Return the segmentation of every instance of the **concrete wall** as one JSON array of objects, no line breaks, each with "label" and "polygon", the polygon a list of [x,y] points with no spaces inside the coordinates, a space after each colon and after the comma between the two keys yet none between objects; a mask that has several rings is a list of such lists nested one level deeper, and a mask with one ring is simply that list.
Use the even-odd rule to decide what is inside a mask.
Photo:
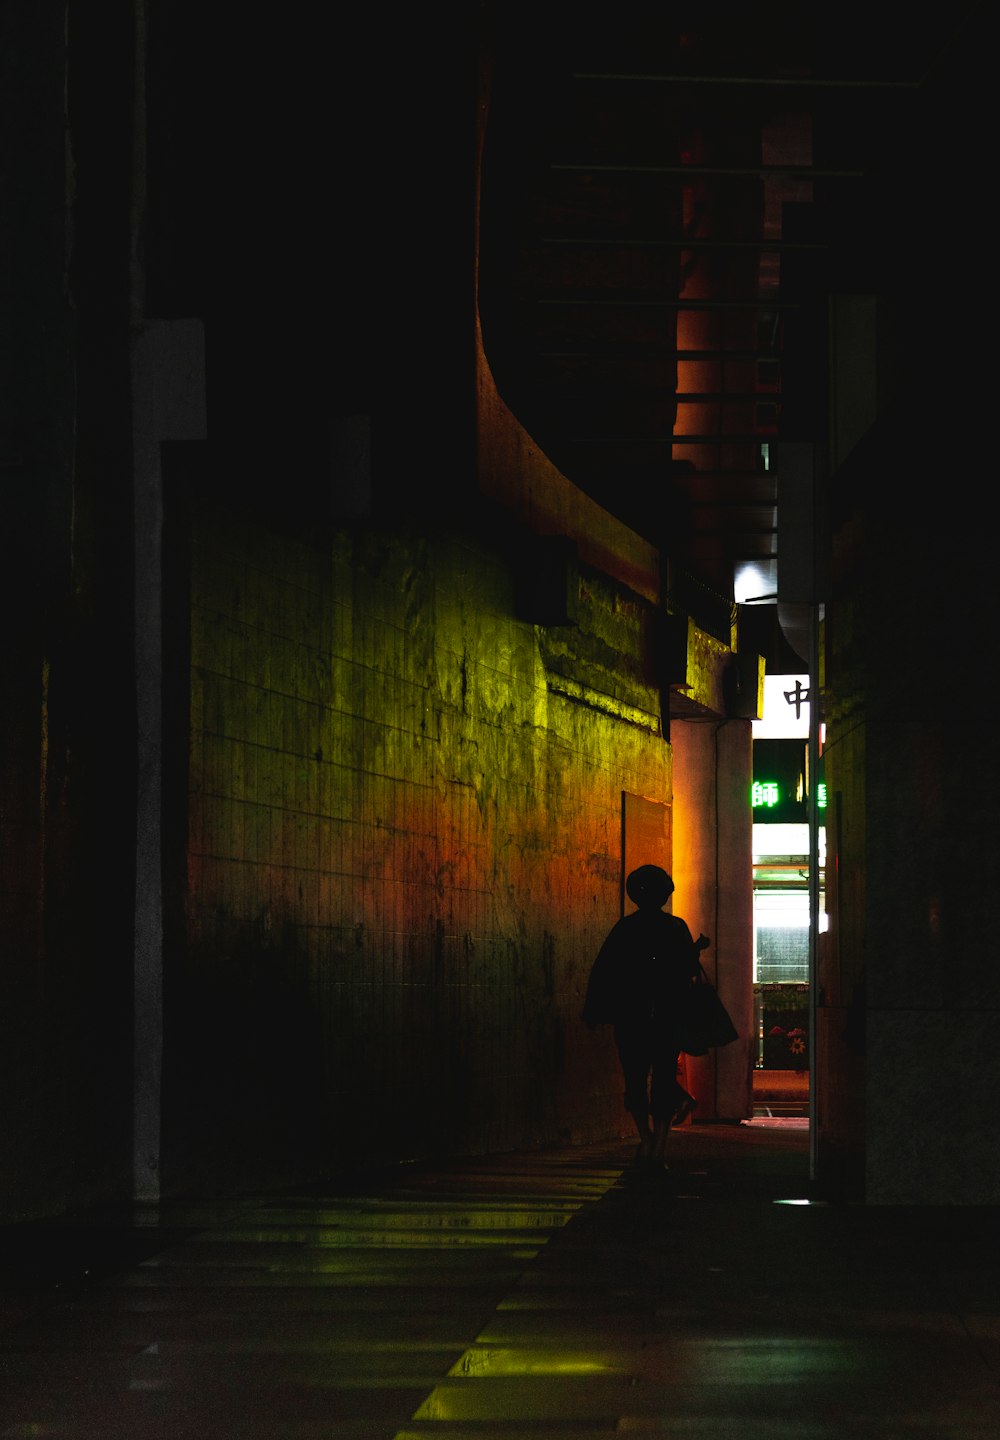
[{"label": "concrete wall", "polygon": [[[873,632],[869,661],[865,735],[866,1004],[866,1194],[870,1203],[1000,1204],[1000,1121],[994,1099],[1000,1076],[996,1032],[1000,1017],[1000,972],[995,936],[998,779],[989,754],[994,715],[988,693],[974,679],[990,649],[992,590],[986,555],[975,558],[977,538],[964,533],[957,516],[935,535],[906,536],[905,563],[962,599],[960,615],[935,606],[897,639],[895,667],[880,664],[896,564],[870,534]],[[906,684],[906,676],[930,669],[946,657],[949,673],[970,678],[956,716],[947,684],[936,694],[918,695]]]},{"label": "concrete wall", "polygon": [[[828,724],[825,757],[830,802],[828,874],[831,929],[821,971],[827,1003],[819,1062],[823,1174],[837,1180],[843,1151],[853,1163],[849,1177],[870,1204],[996,1204],[1000,1198],[1000,1123],[993,1100],[1000,1075],[995,1036],[1000,1010],[995,921],[998,781],[986,741],[992,726],[990,690],[983,679],[992,636],[991,536],[979,532],[959,508],[941,513],[931,534],[919,509],[899,509],[898,475],[921,473],[927,442],[917,407],[856,451],[851,472],[863,503],[837,536],[834,597],[827,613],[825,695]],[[919,603],[899,607],[916,576],[923,581]]]},{"label": "concrete wall", "polygon": [[230,1185],[268,1165],[303,1169],[352,1157],[477,1152],[628,1133],[610,1035],[590,1036],[578,1018],[590,962],[620,908],[623,792],[671,801],[671,751],[660,730],[658,690],[644,673],[648,606],[593,571],[580,580],[580,625],[545,629],[515,618],[511,556],[482,537],[341,531],[326,545],[285,538],[218,512],[195,518],[191,544],[190,733],[187,858],[182,924],[167,947],[166,1189],[213,1174]]}]

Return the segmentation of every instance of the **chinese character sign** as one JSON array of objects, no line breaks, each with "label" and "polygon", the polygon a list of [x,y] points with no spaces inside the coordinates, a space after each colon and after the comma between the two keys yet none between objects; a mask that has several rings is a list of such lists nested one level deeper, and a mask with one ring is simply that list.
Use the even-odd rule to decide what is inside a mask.
[{"label": "chinese character sign", "polygon": [[779,803],[780,793],[777,783],[773,781],[764,782],[754,781],[752,788],[752,808],[773,807]]}]

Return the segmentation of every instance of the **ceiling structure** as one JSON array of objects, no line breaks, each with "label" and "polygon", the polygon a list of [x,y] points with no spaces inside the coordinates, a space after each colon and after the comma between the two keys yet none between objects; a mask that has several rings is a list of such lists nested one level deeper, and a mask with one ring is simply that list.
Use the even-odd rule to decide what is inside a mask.
[{"label": "ceiling structure", "polygon": [[[760,603],[778,604],[780,567],[802,541],[790,447],[814,447],[819,468],[830,464],[831,304],[838,297],[880,296],[878,375],[879,405],[891,399],[894,370],[888,334],[904,345],[907,329],[885,324],[886,316],[911,304],[906,232],[926,155],[927,96],[962,35],[967,6],[922,21],[887,19],[876,27],[862,8],[730,4],[607,9],[541,27],[516,6],[496,6],[492,90],[484,158],[479,302],[486,349],[500,393],[550,458],[574,483],[668,554],[673,586],[689,585],[732,600],[735,576],[752,564]],[[779,631],[769,668],[798,668]]]}]

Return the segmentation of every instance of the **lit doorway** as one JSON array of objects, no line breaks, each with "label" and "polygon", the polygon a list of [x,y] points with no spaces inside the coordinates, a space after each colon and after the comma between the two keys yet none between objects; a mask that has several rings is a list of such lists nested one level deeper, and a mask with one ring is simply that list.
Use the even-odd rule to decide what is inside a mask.
[{"label": "lit doorway", "polygon": [[[765,678],[764,715],[753,727],[753,824],[754,1008],[756,1036],[753,1094],[755,1119],[808,1124],[810,1107],[811,1045],[811,853],[809,817],[808,728],[807,677],[781,676]],[[818,826],[816,860],[818,871],[817,894],[824,895],[825,829]],[[823,928],[825,912],[821,897],[817,929]]]}]

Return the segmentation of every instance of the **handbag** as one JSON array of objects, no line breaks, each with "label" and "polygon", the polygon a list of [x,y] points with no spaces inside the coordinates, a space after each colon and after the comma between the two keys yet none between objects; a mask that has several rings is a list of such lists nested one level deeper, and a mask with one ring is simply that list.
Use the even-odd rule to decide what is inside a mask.
[{"label": "handbag", "polygon": [[678,1013],[677,1031],[680,1051],[690,1056],[703,1056],[711,1049],[726,1046],[740,1037],[714,986],[699,961],[700,977],[687,990]]}]

